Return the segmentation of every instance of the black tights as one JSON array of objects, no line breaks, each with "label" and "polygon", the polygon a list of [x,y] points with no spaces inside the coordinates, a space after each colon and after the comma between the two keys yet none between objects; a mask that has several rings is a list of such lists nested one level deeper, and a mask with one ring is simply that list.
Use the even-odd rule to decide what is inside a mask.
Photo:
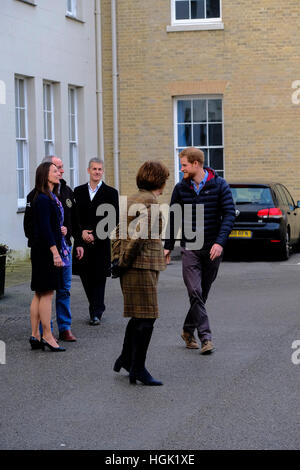
[{"label": "black tights", "polygon": [[137,371],[143,369],[145,366],[146,357],[153,330],[153,326],[156,319],[154,318],[131,318],[128,323],[126,328],[122,351],[121,356],[124,366],[128,371],[133,370]]}]

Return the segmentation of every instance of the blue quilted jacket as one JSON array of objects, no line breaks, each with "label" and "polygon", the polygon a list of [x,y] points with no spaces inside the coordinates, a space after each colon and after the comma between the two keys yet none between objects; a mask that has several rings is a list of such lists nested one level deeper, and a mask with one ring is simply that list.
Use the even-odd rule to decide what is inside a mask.
[{"label": "blue quilted jacket", "polygon": [[[196,193],[192,185],[190,180],[183,180],[176,185],[172,194],[170,206],[174,204],[180,204],[183,212],[184,203],[192,205],[192,230],[195,232],[200,227],[196,227],[196,213],[195,206],[198,204],[204,204],[204,242],[203,249],[209,249],[215,242],[224,247],[234,224],[235,218],[235,208],[230,188],[226,181],[215,173],[213,169],[209,168],[205,168],[209,173],[206,183],[198,195]],[[169,231],[170,237],[165,242],[164,248],[170,250],[174,249],[175,239],[172,218],[168,221],[171,225]],[[184,235],[184,221],[182,216],[182,230],[183,234],[180,245],[184,247],[187,241]]]}]

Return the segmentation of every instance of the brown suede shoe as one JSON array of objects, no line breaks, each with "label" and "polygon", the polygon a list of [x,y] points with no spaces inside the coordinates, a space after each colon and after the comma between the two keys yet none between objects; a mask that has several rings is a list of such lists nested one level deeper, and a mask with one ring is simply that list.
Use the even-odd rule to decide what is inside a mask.
[{"label": "brown suede shoe", "polygon": [[191,349],[199,349],[199,346],[194,336],[187,332],[183,331],[183,332],[181,335],[182,339],[184,340],[186,344],[186,348]]},{"label": "brown suede shoe", "polygon": [[62,332],[60,332],[59,337],[59,339],[65,341],[69,342],[73,342],[77,341],[77,338],[72,334],[71,330],[66,330]]},{"label": "brown suede shoe", "polygon": [[215,350],[215,349],[212,342],[208,340],[205,340],[202,342],[201,343],[202,348],[201,346],[200,354],[204,355],[208,355],[214,352]]}]

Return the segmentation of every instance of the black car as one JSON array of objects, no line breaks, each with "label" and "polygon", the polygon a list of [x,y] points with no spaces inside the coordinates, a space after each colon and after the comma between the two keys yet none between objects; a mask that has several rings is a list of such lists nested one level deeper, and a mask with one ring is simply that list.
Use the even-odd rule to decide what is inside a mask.
[{"label": "black car", "polygon": [[254,245],[256,243],[260,245],[264,244],[268,247],[271,247],[277,255],[279,259],[284,260],[289,258],[291,247],[299,243],[300,233],[300,200],[296,205],[291,195],[285,186],[279,183],[230,183],[230,185],[236,209],[236,220],[228,241],[228,248],[238,244],[248,242]]}]

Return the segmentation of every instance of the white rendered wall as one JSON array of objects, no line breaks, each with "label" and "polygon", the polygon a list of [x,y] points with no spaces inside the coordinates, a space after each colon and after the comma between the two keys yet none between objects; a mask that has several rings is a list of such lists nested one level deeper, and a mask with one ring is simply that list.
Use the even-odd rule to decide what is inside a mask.
[{"label": "white rendered wall", "polygon": [[68,85],[82,87],[79,91],[79,185],[87,180],[86,168],[88,160],[97,154],[96,76],[95,71],[95,47],[94,0],[81,0],[80,22],[66,17],[66,0],[36,0],[36,7],[18,0],[0,0],[0,80],[6,85],[6,102],[0,106],[0,243],[6,243],[14,250],[25,253],[26,241],[23,231],[23,213],[18,213],[17,200],[16,155],[15,104],[14,82],[15,74],[32,78],[28,80],[28,92],[30,175],[30,190],[34,185],[35,169],[44,156],[43,101],[43,80],[55,82],[55,153],[63,159],[67,183],[69,178]]}]

